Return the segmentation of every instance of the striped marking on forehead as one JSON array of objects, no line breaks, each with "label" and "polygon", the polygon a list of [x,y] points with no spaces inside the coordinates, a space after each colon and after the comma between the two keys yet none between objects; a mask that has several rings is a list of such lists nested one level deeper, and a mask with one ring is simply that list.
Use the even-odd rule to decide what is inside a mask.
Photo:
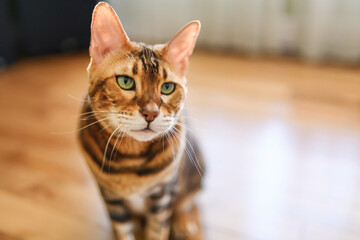
[{"label": "striped marking on forehead", "polygon": [[132,71],[135,76],[138,72],[138,66],[136,62],[135,63],[132,70]]},{"label": "striped marking on forehead", "polygon": [[166,70],[167,69],[163,68],[163,77],[166,81],[167,78],[167,74],[168,75]]},{"label": "striped marking on forehead", "polygon": [[158,58],[153,50],[149,48],[144,46],[138,55],[138,56],[142,63],[144,71],[155,75],[159,73],[159,58]]}]

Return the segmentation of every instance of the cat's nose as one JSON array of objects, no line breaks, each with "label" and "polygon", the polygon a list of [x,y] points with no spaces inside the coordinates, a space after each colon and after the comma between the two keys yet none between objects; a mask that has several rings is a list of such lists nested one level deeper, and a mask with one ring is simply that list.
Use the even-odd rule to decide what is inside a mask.
[{"label": "cat's nose", "polygon": [[142,114],[147,122],[152,122],[159,114],[159,112],[157,111],[148,111],[146,110],[142,112]]},{"label": "cat's nose", "polygon": [[152,103],[147,105],[140,111],[143,116],[147,122],[151,122],[159,115],[159,111],[158,106],[154,103]]}]

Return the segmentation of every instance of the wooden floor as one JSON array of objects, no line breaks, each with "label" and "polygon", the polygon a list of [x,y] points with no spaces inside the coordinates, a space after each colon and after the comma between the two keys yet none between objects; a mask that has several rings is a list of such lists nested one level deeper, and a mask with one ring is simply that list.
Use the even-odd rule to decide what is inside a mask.
[{"label": "wooden floor", "polygon": [[[360,240],[360,69],[351,68],[315,66],[288,60],[270,60],[248,59],[199,52],[194,54],[189,74],[189,89],[188,107],[193,118],[192,122],[208,164],[205,189],[199,199],[207,240]],[[106,240],[111,238],[109,222],[90,174],[76,147],[74,131],[81,103],[77,98],[82,98],[87,86],[86,68],[89,57],[85,54],[24,60],[0,75],[0,240]],[[60,135],[53,132],[69,132]]]}]

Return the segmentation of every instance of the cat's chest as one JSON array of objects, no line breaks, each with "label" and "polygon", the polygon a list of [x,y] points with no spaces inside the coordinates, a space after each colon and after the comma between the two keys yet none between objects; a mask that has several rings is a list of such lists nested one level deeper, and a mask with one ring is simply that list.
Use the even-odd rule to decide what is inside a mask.
[{"label": "cat's chest", "polygon": [[133,212],[139,214],[145,213],[147,211],[148,207],[147,201],[147,197],[139,194],[138,194],[130,196],[126,200],[127,205],[131,210]]},{"label": "cat's chest", "polygon": [[158,196],[164,194],[165,192],[166,187],[165,187],[164,183],[157,185],[146,191],[140,194],[135,194],[125,198],[126,204],[126,205],[133,213],[140,214],[144,214],[148,212],[152,201],[150,200],[153,195]]}]

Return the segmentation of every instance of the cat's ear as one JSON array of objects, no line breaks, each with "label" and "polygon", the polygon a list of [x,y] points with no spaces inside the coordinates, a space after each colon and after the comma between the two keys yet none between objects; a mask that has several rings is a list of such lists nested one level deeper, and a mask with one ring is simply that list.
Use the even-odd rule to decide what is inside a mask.
[{"label": "cat's ear", "polygon": [[91,29],[90,54],[92,60],[95,64],[99,64],[107,54],[111,52],[123,48],[128,42],[129,44],[129,39],[122,27],[118,17],[112,7],[106,3],[100,2],[94,9],[92,18]]},{"label": "cat's ear", "polygon": [[188,66],[189,60],[195,46],[196,40],[198,36],[200,29],[201,25],[199,21],[193,21],[188,24],[181,30],[177,34],[165,47],[165,55],[168,61],[177,67],[181,75],[185,75]]}]

